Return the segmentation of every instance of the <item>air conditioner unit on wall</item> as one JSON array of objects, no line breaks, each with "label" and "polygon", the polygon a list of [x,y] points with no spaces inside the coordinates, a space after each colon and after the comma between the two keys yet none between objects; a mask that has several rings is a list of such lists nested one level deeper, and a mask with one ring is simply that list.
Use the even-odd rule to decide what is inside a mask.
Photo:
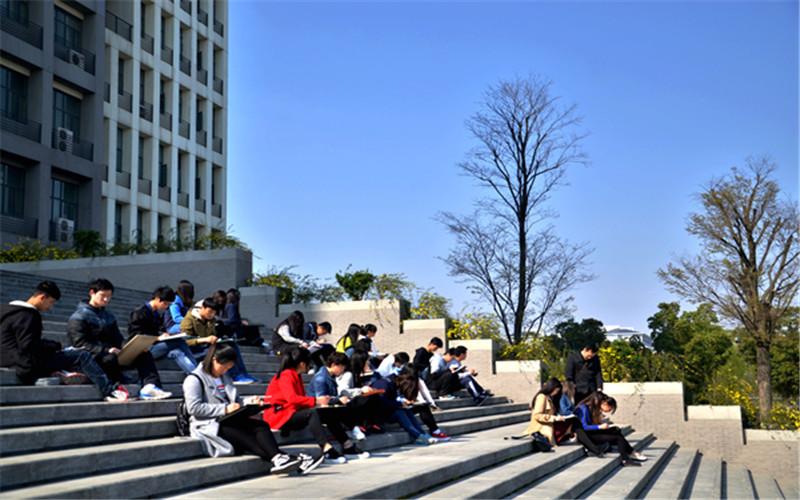
[{"label": "air conditioner unit on wall", "polygon": [[56,241],[63,243],[71,243],[74,231],[74,221],[69,219],[63,218],[58,218],[56,221]]},{"label": "air conditioner unit on wall", "polygon": [[70,49],[68,53],[69,61],[70,63],[75,65],[83,69],[85,68],[85,56],[81,53],[75,50]]},{"label": "air conditioner unit on wall", "polygon": [[56,138],[56,149],[64,152],[71,153],[73,144],[74,136],[73,132],[71,130],[61,127],[57,127]]}]

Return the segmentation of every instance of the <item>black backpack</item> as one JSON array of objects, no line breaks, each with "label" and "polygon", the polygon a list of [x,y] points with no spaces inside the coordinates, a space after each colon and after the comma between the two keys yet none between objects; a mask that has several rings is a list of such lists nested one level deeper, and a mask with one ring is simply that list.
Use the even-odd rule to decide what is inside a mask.
[{"label": "black backpack", "polygon": [[[176,425],[179,436],[190,436],[190,417],[186,405],[185,397],[178,405],[176,413]],[[194,376],[202,383],[199,377],[195,373],[190,373],[189,376]]]}]

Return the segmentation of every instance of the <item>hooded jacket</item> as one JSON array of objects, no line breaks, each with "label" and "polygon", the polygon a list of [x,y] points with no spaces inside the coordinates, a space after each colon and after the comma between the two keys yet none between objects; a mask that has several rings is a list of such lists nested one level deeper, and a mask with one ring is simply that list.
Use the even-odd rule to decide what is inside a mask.
[{"label": "hooded jacket", "polygon": [[121,348],[123,339],[114,316],[104,308],[93,307],[87,302],[83,301],[78,304],[78,308],[70,317],[67,324],[67,332],[70,345],[86,350],[96,357],[105,354],[111,347]]},{"label": "hooded jacket", "polygon": [[57,342],[50,340],[42,339],[43,328],[41,315],[36,308],[24,301],[14,301],[0,307],[0,366],[14,368],[18,377],[26,384],[33,383],[37,377],[36,368],[42,364],[47,357],[61,349],[61,345]]}]

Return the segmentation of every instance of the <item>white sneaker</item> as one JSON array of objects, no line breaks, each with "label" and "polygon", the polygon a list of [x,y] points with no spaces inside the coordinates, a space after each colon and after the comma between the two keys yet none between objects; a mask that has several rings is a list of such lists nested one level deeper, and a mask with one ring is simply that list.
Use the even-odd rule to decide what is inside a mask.
[{"label": "white sneaker", "polygon": [[634,451],[634,452],[630,454],[630,458],[642,462],[648,460],[648,457],[647,457],[642,454],[638,452]]},{"label": "white sneaker", "polygon": [[302,465],[302,459],[281,453],[281,454],[276,455],[271,459],[272,465],[270,468],[270,473],[274,474],[278,474],[282,473],[287,474],[297,470]]},{"label": "white sneaker", "polygon": [[118,385],[112,392],[112,393],[106,396],[105,401],[110,402],[126,402],[130,400],[129,394],[127,388],[123,385]]},{"label": "white sneaker", "polygon": [[151,383],[141,388],[139,392],[139,397],[142,399],[148,399],[157,400],[170,398],[172,395],[172,393],[161,389],[154,384]]},{"label": "white sneaker", "polygon": [[362,441],[366,439],[366,436],[364,432],[357,426],[356,426],[352,429],[351,433],[353,438],[359,441]]}]

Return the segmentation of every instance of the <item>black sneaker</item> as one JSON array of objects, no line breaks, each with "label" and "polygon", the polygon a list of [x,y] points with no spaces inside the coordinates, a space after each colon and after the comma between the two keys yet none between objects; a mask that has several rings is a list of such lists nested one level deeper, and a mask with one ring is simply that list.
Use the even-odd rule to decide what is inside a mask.
[{"label": "black sneaker", "polygon": [[335,448],[331,448],[326,452],[324,454],[324,462],[330,464],[343,464],[347,462],[346,458],[339,453]]},{"label": "black sneaker", "polygon": [[310,473],[312,471],[322,463],[325,459],[325,454],[322,454],[317,457],[313,457],[304,453],[300,453],[297,457],[301,460],[301,464],[297,472],[302,475]]},{"label": "black sneaker", "polygon": [[622,466],[625,467],[641,467],[641,465],[638,461],[630,460],[631,459],[622,461]]},{"label": "black sneaker", "polygon": [[295,457],[282,453],[274,456],[271,460],[272,465],[270,469],[270,473],[277,474],[288,474],[300,468],[302,461],[300,458]]},{"label": "black sneaker", "polygon": [[344,449],[344,456],[348,459],[365,459],[370,457],[369,452],[363,451],[354,445]]},{"label": "black sneaker", "polygon": [[604,458],[605,454],[610,448],[610,443],[606,442],[604,442],[598,447],[598,451],[597,453],[593,453],[587,450],[587,454],[589,455],[593,455],[598,458]]}]

